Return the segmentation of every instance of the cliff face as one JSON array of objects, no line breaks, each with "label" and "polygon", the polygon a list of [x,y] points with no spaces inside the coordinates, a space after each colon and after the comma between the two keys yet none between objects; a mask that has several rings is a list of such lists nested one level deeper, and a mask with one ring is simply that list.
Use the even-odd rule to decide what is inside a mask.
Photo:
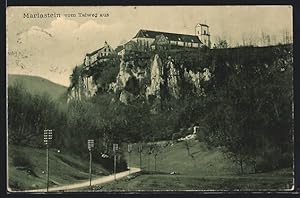
[{"label": "cliff face", "polygon": [[82,75],[78,76],[77,82],[74,86],[69,88],[68,94],[68,98],[67,100],[68,102],[72,100],[81,100],[85,98],[89,98],[94,96],[96,94],[98,87],[95,83],[92,77],[93,76],[89,76],[81,74]]},{"label": "cliff face", "polygon": [[[116,98],[125,104],[133,104],[138,100],[143,100],[155,106],[159,106],[163,100],[168,100],[172,98],[179,99],[187,93],[192,92],[198,96],[204,96],[205,92],[203,85],[206,81],[210,81],[211,78],[217,79],[221,82],[223,74],[228,70],[238,70],[243,67],[257,65],[257,67],[274,64],[277,61],[285,62],[287,55],[292,54],[292,46],[288,45],[279,46],[263,47],[247,47],[223,49],[216,49],[208,51],[190,51],[160,52],[152,55],[145,52],[134,52],[125,59],[123,55],[120,60],[119,69],[116,68],[117,75],[114,82],[110,83],[104,90],[115,94]],[[79,99],[88,98],[94,96],[101,85],[98,85],[91,75],[87,75],[83,72],[79,75],[77,85],[70,88],[69,99]]]},{"label": "cliff face", "polygon": [[[169,56],[164,62],[162,59],[157,53],[149,61],[150,64],[145,67],[141,67],[135,60],[128,60],[126,61],[122,58],[119,66],[119,70],[115,82],[109,83],[107,91],[114,93],[119,100],[124,104],[128,104],[132,103],[136,100],[141,98],[153,104],[159,105],[163,99],[169,98],[171,97],[177,99],[181,98],[181,85],[183,82],[192,84],[197,92],[201,93],[201,81],[205,80],[209,80],[210,76],[208,69],[203,72],[199,72],[195,73],[180,66],[176,65],[174,60]],[[77,85],[70,90],[69,95],[69,100],[75,99],[80,100],[84,98],[89,98],[95,95],[99,86],[94,82],[96,82],[91,76],[87,76],[83,72],[79,77]],[[184,73],[183,77],[180,73]]]},{"label": "cliff face", "polygon": [[170,97],[178,99],[181,97],[181,84],[186,83],[192,84],[197,92],[202,93],[201,82],[209,80],[211,76],[210,72],[207,68],[202,72],[193,73],[193,72],[184,68],[184,76],[180,77],[180,71],[183,70],[183,66],[179,67],[175,64],[173,59],[169,56],[167,60],[163,62],[162,58],[157,54],[155,54],[151,61],[148,69],[141,69],[132,62],[124,62],[122,59],[120,66],[120,70],[115,83],[111,83],[110,87],[113,92],[118,95],[121,102],[127,104],[133,101],[138,98],[145,98],[149,103],[158,105],[162,102],[160,101]]},{"label": "cliff face", "polygon": [[164,83],[162,76],[163,74],[162,64],[161,60],[157,54],[156,54],[152,62],[150,70],[151,79],[150,83],[147,87],[146,91],[146,95],[147,99],[152,96],[159,99],[161,98],[160,92],[161,90],[161,85],[165,84]]},{"label": "cliff face", "polygon": [[167,73],[167,85],[169,93],[171,96],[177,99],[179,99],[180,95],[180,87],[179,83],[181,79],[180,78],[179,74],[179,70],[175,68],[175,66],[172,60],[168,60],[167,65],[166,63]]}]

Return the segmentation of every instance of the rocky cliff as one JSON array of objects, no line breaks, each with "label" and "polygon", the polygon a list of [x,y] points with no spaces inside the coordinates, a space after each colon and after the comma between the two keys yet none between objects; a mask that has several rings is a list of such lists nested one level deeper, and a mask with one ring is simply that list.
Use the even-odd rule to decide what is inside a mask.
[{"label": "rocky cliff", "polygon": [[[201,82],[206,81],[210,79],[211,75],[208,68],[206,68],[202,71],[199,71],[196,73],[181,66],[177,65],[170,55],[166,60],[162,60],[159,54],[154,54],[153,58],[150,59],[150,63],[148,67],[144,68],[140,68],[134,61],[130,61],[126,62],[121,59],[120,70],[117,77],[115,82],[110,85],[111,90],[118,96],[120,101],[126,104],[128,104],[139,98],[145,98],[146,101],[157,104],[161,102],[161,100],[172,97],[173,98],[178,99],[182,96],[181,89],[181,85],[184,83],[189,83],[194,86],[197,93],[201,94],[203,91],[201,87]],[[182,76],[179,74],[183,72],[180,70],[184,70],[184,75]]]},{"label": "rocky cliff", "polygon": [[[202,94],[201,83],[203,80],[208,81],[211,75],[207,67],[202,71],[194,72],[184,67],[175,63],[174,59],[170,56],[164,59],[158,54],[152,54],[154,55],[147,60],[148,64],[142,66],[136,59],[126,60],[122,57],[120,61],[119,71],[114,82],[109,84],[107,91],[115,94],[115,95],[123,104],[129,104],[139,99],[147,101],[153,104],[160,104],[161,100],[172,98],[178,99],[182,96],[181,89],[181,85],[184,83],[188,83],[194,86],[195,89],[198,94]],[[98,87],[96,80],[91,76],[87,76],[83,71],[79,78],[78,86],[72,88],[69,94],[69,99],[76,99],[81,100],[84,98],[89,98],[95,95]],[[184,73],[184,76],[179,74]]]},{"label": "rocky cliff", "polygon": [[[191,92],[195,95],[200,96],[205,96],[205,91],[203,85],[214,77],[221,81],[222,75],[229,69],[237,69],[249,65],[255,64],[259,66],[274,64],[275,60],[285,60],[287,54],[292,53],[292,45],[280,45],[278,46],[262,47],[247,47],[224,49],[217,49],[206,51],[179,51],[169,52],[133,52],[126,58],[122,57],[118,57],[120,64],[115,66],[117,73],[113,77],[113,81],[107,84],[107,88],[102,88],[102,90],[115,94],[115,98],[126,104],[134,103],[138,100],[145,101],[153,105],[159,106],[163,100],[175,99],[179,99],[187,93]],[[70,88],[69,99],[75,98],[76,99],[89,98],[95,95],[98,89],[102,86],[97,83],[97,79],[93,79],[91,72],[81,72],[77,85]],[[83,68],[83,71],[87,69]]]}]

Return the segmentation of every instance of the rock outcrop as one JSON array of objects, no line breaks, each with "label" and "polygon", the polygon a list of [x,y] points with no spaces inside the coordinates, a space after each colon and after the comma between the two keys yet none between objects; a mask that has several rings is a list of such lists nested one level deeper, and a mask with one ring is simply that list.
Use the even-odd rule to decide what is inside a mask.
[{"label": "rock outcrop", "polygon": [[[155,54],[149,62],[149,66],[141,67],[136,60],[126,60],[125,62],[122,56],[119,67],[119,71],[117,75],[116,80],[108,85],[108,91],[114,93],[115,95],[122,103],[127,104],[134,103],[136,99],[145,98],[148,103],[159,108],[162,100],[171,98],[179,99],[182,95],[181,86],[183,82],[192,84],[198,95],[202,95],[203,90],[201,86],[201,82],[209,80],[211,75],[208,69],[206,67],[202,72],[198,71],[198,72],[189,71],[181,65],[180,68],[170,56],[163,62],[159,55]],[[72,88],[69,94],[69,99],[76,99],[80,100],[84,98],[90,98],[96,94],[98,87],[92,77],[82,74],[78,80],[79,82],[77,86]]]},{"label": "rock outcrop", "polygon": [[92,76],[89,76],[83,73],[81,69],[81,73],[77,76],[76,83],[71,87],[69,87],[68,96],[68,100],[67,98],[68,103],[70,100],[81,100],[85,98],[88,98],[93,97],[96,93],[98,89],[98,87],[94,80]]},{"label": "rock outcrop", "polygon": [[151,75],[150,86],[149,84],[146,90],[146,98],[149,99],[149,97],[153,97],[159,99],[161,98],[161,85],[165,84],[164,83],[164,81],[162,77],[163,73],[162,64],[162,62],[159,56],[159,55],[156,54],[152,62],[150,70],[150,77]]},{"label": "rock outcrop", "polygon": [[170,57],[166,67],[168,72],[167,75],[167,85],[169,92],[169,94],[173,97],[177,99],[179,99],[180,95],[180,87],[179,83],[181,79],[180,80],[179,74],[179,70],[175,68],[175,65],[171,59]]}]

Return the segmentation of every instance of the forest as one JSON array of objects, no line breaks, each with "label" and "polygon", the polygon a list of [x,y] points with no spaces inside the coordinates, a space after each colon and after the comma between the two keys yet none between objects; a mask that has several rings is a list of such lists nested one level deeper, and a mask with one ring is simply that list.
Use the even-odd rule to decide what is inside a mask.
[{"label": "forest", "polygon": [[[202,84],[205,94],[201,96],[196,95],[189,89],[188,84],[181,83],[186,93],[179,99],[168,99],[163,102],[164,107],[156,114],[151,113],[151,105],[142,100],[129,105],[125,105],[116,99],[114,94],[101,89],[97,95],[89,99],[79,101],[75,100],[67,103],[63,100],[53,100],[50,95],[31,95],[20,82],[8,87],[8,134],[9,144],[28,146],[38,148],[43,148],[43,130],[47,128],[55,130],[54,135],[53,147],[87,158],[87,139],[95,139],[96,145],[94,152],[95,156],[101,153],[112,153],[112,143],[134,143],[141,142],[145,143],[163,140],[172,140],[175,133],[182,137],[188,134],[186,129],[197,124],[200,128],[199,141],[203,141],[210,147],[221,147],[224,155],[240,166],[238,171],[244,173],[244,166],[252,166],[254,172],[265,172],[281,168],[292,167],[293,163],[293,66],[293,56],[292,45],[279,45],[272,47],[261,48],[255,47],[248,47],[221,49],[215,49],[206,53],[205,64],[209,64],[212,72],[212,79]],[[116,78],[118,66],[114,60],[110,62],[96,74],[99,78],[104,77],[102,83],[106,84],[111,82]],[[192,65],[183,52],[173,55],[175,60],[188,65],[197,71],[197,67]],[[98,158],[99,162],[110,167],[113,159],[105,159]],[[127,164],[123,159],[123,169]],[[198,56],[197,61],[202,61]]]}]

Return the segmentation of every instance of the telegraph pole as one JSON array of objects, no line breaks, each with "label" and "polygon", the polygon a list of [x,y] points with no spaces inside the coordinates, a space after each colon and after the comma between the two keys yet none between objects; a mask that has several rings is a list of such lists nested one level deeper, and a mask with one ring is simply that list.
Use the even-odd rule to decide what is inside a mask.
[{"label": "telegraph pole", "polygon": [[92,184],[91,186],[92,176],[92,150],[94,147],[94,139],[89,139],[88,142],[89,158],[90,156],[89,165],[89,174],[90,186],[90,190],[92,190]]},{"label": "telegraph pole", "polygon": [[116,160],[117,162],[116,157],[116,153],[118,149],[118,144],[113,144],[114,159],[114,179],[116,182],[116,168],[117,165],[116,162],[117,164]]},{"label": "telegraph pole", "polygon": [[49,145],[47,145],[47,150],[46,148],[47,152],[47,156],[46,154],[47,158],[47,193],[49,190]]},{"label": "telegraph pole", "polygon": [[130,173],[130,156],[132,149],[132,145],[130,144],[128,144],[128,163],[129,175]]},{"label": "telegraph pole", "polygon": [[53,136],[52,133],[53,130],[45,129],[44,132],[44,143],[46,146],[46,167],[47,171],[46,184],[46,192],[50,191],[49,190],[49,145],[51,144]]},{"label": "telegraph pole", "polygon": [[143,148],[141,144],[140,144],[138,148],[139,155],[140,159],[139,161],[140,165],[140,169],[142,169],[142,152]]},{"label": "telegraph pole", "polygon": [[148,154],[148,167],[147,168],[150,174],[150,151]]},{"label": "telegraph pole", "polygon": [[154,164],[154,171],[156,174],[156,160],[157,154],[154,154],[154,159],[155,157]]},{"label": "telegraph pole", "polygon": [[153,148],[149,147],[148,156],[148,170],[150,174],[150,156],[152,153],[152,149]]}]

